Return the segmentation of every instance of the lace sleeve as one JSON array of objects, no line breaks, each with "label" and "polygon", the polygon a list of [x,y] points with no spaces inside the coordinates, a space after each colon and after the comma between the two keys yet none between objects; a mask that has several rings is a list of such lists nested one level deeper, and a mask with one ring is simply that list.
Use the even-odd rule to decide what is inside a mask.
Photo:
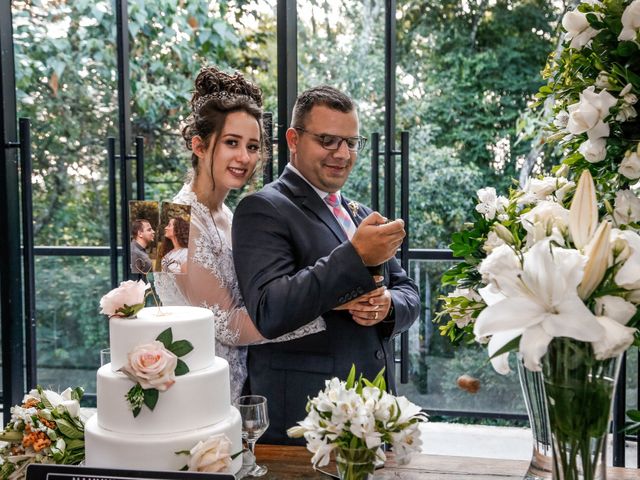
[{"label": "lace sleeve", "polygon": [[[191,222],[186,275],[178,275],[166,274],[174,285],[175,294],[164,293],[166,297],[182,301],[188,305],[201,306],[210,309],[214,315],[216,338],[222,345],[239,346],[266,342],[253,323],[244,305],[239,289],[234,267],[230,243],[222,233],[217,230],[207,207],[192,199]],[[271,342],[290,340],[321,331],[325,328],[324,320],[318,318],[312,322]],[[228,213],[231,220],[230,210]]]}]

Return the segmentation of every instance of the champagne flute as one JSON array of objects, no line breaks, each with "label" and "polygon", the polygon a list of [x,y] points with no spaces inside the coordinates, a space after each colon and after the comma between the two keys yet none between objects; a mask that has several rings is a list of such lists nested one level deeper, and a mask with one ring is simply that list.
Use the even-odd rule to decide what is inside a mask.
[{"label": "champagne flute", "polygon": [[255,455],[254,450],[256,441],[267,429],[269,425],[267,402],[265,397],[257,395],[240,396],[235,403],[240,413],[242,421],[242,438],[247,442],[250,451],[253,457],[253,464],[247,474],[253,477],[259,477],[265,475],[268,470],[266,466],[262,466],[255,464]]}]

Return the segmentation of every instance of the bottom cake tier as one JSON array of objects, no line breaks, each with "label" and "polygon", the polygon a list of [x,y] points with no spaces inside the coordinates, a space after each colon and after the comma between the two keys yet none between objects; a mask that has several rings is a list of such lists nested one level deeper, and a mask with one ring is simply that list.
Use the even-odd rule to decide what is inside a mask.
[{"label": "bottom cake tier", "polygon": [[[190,455],[174,453],[192,449],[199,441],[203,441],[214,435],[225,434],[232,443],[231,455],[242,451],[241,428],[241,420],[239,412],[235,407],[231,407],[228,418],[213,425],[204,428],[173,434],[146,434],[118,433],[99,427],[97,414],[90,418],[85,424],[85,463],[87,467],[106,468],[115,468],[160,471],[180,471],[187,463]],[[242,455],[238,455],[232,462],[231,473],[236,474],[242,467]],[[176,418],[176,429],[179,430],[180,419]]]}]

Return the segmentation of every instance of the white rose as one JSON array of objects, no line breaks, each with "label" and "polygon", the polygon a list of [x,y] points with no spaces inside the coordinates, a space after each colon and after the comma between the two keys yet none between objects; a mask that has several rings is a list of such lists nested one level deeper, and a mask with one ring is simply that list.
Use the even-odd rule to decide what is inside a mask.
[{"label": "white rose", "polygon": [[632,190],[622,190],[617,192],[615,202],[615,208],[613,214],[614,219],[618,225],[622,225],[640,221],[640,200]]},{"label": "white rose", "polygon": [[589,139],[595,139],[609,136],[609,125],[603,122],[603,119],[609,115],[610,108],[616,105],[617,99],[606,90],[603,90],[599,93],[595,93],[595,86],[590,86],[581,93],[579,102],[568,106],[569,118],[567,130],[574,135],[581,134],[586,132]]},{"label": "white rose", "polygon": [[605,159],[606,155],[606,140],[603,138],[598,138],[596,139],[588,139],[581,144],[578,151],[582,154],[587,161],[591,163],[596,163],[601,161]]},{"label": "white rose", "polygon": [[571,40],[570,47],[572,48],[579,49],[588,44],[593,37],[599,32],[590,26],[585,14],[577,10],[572,10],[565,14],[562,20],[562,26],[567,32],[565,35],[565,40]]},{"label": "white rose", "polygon": [[637,103],[638,99],[636,95],[632,93],[628,93],[623,96],[623,100],[626,104],[631,105]]},{"label": "white rose", "polygon": [[635,0],[626,7],[622,15],[621,20],[623,28],[618,37],[619,40],[624,41],[635,41],[637,31],[640,26],[640,0]]},{"label": "white rose", "polygon": [[141,280],[137,281],[129,280],[121,283],[120,286],[112,290],[102,297],[100,301],[101,313],[111,316],[118,315],[118,310],[126,306],[134,306],[144,303],[145,293],[150,286]]},{"label": "white rose", "polygon": [[634,180],[640,178],[640,156],[636,150],[630,150],[626,152],[624,157],[618,169],[619,173],[627,178]]},{"label": "white rose", "polygon": [[190,458],[188,462],[188,471],[212,473],[229,471],[232,462],[230,450],[232,445],[230,440],[223,434],[219,435],[211,436],[207,440],[198,442],[190,451]]},{"label": "white rose", "polygon": [[143,389],[147,389],[154,388],[160,391],[165,391],[175,383],[175,370],[177,363],[177,356],[165,348],[161,342],[156,340],[148,344],[136,346],[128,355],[128,363],[122,370],[133,379],[138,382]]}]

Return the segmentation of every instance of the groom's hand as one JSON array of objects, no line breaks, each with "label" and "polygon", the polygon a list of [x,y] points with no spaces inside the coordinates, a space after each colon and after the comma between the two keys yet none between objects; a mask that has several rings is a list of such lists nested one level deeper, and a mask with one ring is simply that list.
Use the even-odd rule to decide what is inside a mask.
[{"label": "groom's hand", "polygon": [[333,309],[336,310],[350,310],[355,307],[361,303],[365,303],[369,302],[371,298],[377,297],[383,293],[387,288],[383,286],[375,289],[350,301],[338,306]]},{"label": "groom's hand", "polygon": [[397,250],[400,246],[405,236],[404,223],[401,218],[387,223],[387,219],[377,212],[373,212],[364,219],[358,227],[351,240],[352,244],[366,266],[373,266],[381,264],[395,256]]},{"label": "groom's hand", "polygon": [[373,326],[385,319],[389,312],[391,305],[391,294],[384,286],[379,289],[374,290],[374,292],[382,291],[378,294],[370,295],[369,298],[361,301],[349,308],[349,313],[351,313],[353,320],[360,325],[365,326]]}]

